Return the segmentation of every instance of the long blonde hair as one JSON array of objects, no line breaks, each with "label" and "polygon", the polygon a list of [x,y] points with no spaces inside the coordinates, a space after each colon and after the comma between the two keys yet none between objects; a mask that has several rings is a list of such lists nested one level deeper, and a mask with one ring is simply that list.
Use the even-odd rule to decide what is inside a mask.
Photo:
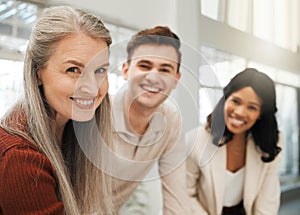
[{"label": "long blonde hair", "polygon": [[[114,214],[112,194],[111,178],[96,167],[85,155],[81,149],[75,136],[74,127],[70,120],[65,127],[64,131],[63,144],[67,153],[63,154],[50,125],[52,119],[45,103],[42,91],[38,85],[37,72],[45,67],[50,57],[54,52],[56,43],[68,35],[74,34],[82,32],[91,37],[106,41],[108,47],[111,43],[111,37],[109,32],[99,18],[77,9],[73,9],[67,6],[59,6],[46,9],[37,22],[31,35],[25,57],[24,68],[24,98],[19,101],[5,117],[1,122],[1,126],[10,132],[21,136],[34,143],[49,159],[55,172],[59,186],[60,197],[64,205],[66,214],[84,214],[88,213],[105,214]],[[111,125],[110,102],[107,94],[105,98],[97,109],[95,116],[97,125],[97,129],[106,144],[110,144],[112,130]],[[26,118],[26,132],[20,130],[9,122],[16,119],[17,113],[21,111],[25,112]],[[105,160],[105,154],[97,154],[104,160]],[[95,153],[101,153],[96,150]]]}]

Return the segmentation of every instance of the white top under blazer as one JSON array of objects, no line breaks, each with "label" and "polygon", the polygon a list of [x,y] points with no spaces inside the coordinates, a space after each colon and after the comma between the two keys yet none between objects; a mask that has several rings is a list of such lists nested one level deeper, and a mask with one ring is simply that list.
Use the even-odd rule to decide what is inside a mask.
[{"label": "white top under blazer", "polygon": [[242,167],[234,173],[228,170],[226,170],[225,183],[226,183],[225,187],[224,202],[224,206],[229,207],[237,205],[242,201],[243,197],[244,177],[245,169],[246,168]]},{"label": "white top under blazer", "polygon": [[[187,168],[187,187],[190,198],[190,203],[193,215],[221,215],[226,191],[226,184],[224,180],[226,176],[226,145],[219,147],[212,144],[212,136],[205,128],[199,127],[191,131],[186,134],[186,142],[189,155],[186,162]],[[262,153],[255,144],[250,134],[247,139],[245,168],[244,172],[243,199],[243,204],[247,215],[277,215],[280,203],[280,193],[279,174],[281,153],[271,162],[266,163],[261,160]],[[279,137],[279,145],[281,148],[280,135]]]}]

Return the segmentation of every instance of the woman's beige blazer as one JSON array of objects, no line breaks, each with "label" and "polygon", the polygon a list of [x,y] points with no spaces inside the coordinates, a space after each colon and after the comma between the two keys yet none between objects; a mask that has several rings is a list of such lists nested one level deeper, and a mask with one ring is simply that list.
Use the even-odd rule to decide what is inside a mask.
[{"label": "woman's beige blazer", "polygon": [[[203,215],[221,215],[223,204],[225,188],[225,182],[224,184],[226,165],[226,146],[218,147],[212,144],[212,136],[203,128],[199,127],[187,133],[186,138],[189,154],[187,161],[187,187],[190,198],[192,209],[192,214]],[[245,172],[245,179],[243,199],[244,206],[247,215],[277,215],[280,203],[280,189],[279,178],[280,156],[277,156],[274,161],[267,163],[262,162],[261,157],[261,153],[254,143],[250,136],[247,141],[247,146]]]}]

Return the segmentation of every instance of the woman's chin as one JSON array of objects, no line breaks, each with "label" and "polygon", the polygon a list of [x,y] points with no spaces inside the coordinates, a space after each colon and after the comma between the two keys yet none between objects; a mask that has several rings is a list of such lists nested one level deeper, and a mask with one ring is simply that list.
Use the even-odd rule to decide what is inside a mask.
[{"label": "woman's chin", "polygon": [[72,120],[79,122],[85,122],[89,121],[94,117],[95,113],[95,111],[94,111],[90,110],[92,111],[88,111],[73,113]]}]

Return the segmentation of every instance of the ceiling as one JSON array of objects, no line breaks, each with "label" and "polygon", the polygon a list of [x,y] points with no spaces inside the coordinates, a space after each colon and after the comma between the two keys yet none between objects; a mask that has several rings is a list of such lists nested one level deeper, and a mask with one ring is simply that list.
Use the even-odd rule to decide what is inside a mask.
[{"label": "ceiling", "polygon": [[0,0],[0,48],[2,51],[15,52],[19,52],[24,53],[25,49],[26,49],[27,41],[30,35],[33,26],[40,12],[46,5],[41,3],[43,1],[29,1],[7,0]]}]

